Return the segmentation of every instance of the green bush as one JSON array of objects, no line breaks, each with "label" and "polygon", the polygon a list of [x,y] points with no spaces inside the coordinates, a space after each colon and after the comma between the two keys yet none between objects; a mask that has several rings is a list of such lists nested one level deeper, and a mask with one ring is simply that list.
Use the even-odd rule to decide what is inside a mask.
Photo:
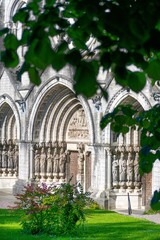
[{"label": "green bush", "polygon": [[55,186],[55,185],[47,187],[47,185],[43,182],[41,186],[27,185],[25,188],[23,193],[17,196],[16,208],[23,209],[23,214],[21,220],[21,224],[24,230],[32,234],[45,233],[55,235],[60,235],[70,233],[76,229],[80,224],[84,223],[85,219],[85,215],[84,208],[93,202],[90,196],[90,192],[83,193],[83,187],[79,184],[71,184],[71,180],[67,183],[63,183],[59,185]]}]

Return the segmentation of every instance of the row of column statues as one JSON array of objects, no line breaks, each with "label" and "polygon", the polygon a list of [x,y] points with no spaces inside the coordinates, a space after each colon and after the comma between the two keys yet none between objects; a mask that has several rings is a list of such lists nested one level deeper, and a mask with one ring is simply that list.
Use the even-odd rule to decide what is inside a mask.
[{"label": "row of column statues", "polygon": [[[52,181],[58,181],[59,179],[63,180],[71,177],[70,174],[70,153],[71,152],[67,151],[67,146],[66,142],[57,142],[51,143],[53,142],[45,143],[44,142],[39,144],[35,144],[34,149],[34,175],[37,180],[38,180],[42,179],[43,181],[47,180]],[[77,180],[83,181],[84,169],[84,145],[80,143],[80,144],[77,145],[78,156],[77,154]]]},{"label": "row of column statues", "polygon": [[43,178],[43,179],[47,178],[51,179],[55,178],[56,179],[60,178],[64,179],[65,178],[66,170],[66,166],[68,154],[66,150],[66,144],[63,142],[58,143],[58,142],[53,143],[53,145],[51,142],[47,144],[46,143],[36,144],[34,148],[34,173],[36,178],[38,179]]},{"label": "row of column statues", "polygon": [[18,168],[19,154],[19,149],[17,144],[16,144],[11,140],[4,140],[3,143],[0,143],[0,176],[17,176],[18,172]]},{"label": "row of column statues", "polygon": [[139,172],[139,164],[138,160],[139,148],[138,146],[133,148],[134,147],[128,147],[120,146],[114,148],[112,154],[112,184],[114,188],[140,188],[141,186],[141,178]]}]

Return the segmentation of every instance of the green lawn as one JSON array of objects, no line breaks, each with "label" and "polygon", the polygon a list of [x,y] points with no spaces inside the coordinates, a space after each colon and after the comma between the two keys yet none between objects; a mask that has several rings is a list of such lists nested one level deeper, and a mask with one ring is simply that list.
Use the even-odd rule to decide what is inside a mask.
[{"label": "green lawn", "polygon": [[143,220],[131,217],[118,214],[114,212],[101,210],[87,210],[87,221],[85,225],[79,229],[77,233],[73,236],[58,237],[54,236],[37,235],[33,236],[23,233],[19,224],[19,218],[18,213],[14,212],[10,212],[4,209],[0,209],[0,240],[56,240],[54,239],[61,240],[76,240],[80,239],[89,240],[123,240],[128,239],[135,240],[133,239],[139,240],[143,239],[148,240],[160,240],[160,225],[152,223],[146,220]]}]

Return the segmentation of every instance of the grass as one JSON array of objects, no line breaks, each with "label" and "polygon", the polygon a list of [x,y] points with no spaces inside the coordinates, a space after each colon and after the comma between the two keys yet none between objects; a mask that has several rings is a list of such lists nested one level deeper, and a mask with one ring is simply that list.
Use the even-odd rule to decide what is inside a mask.
[{"label": "grass", "polygon": [[73,236],[65,236],[61,237],[41,235],[36,235],[32,236],[22,232],[21,227],[19,223],[19,213],[15,211],[11,212],[5,209],[0,209],[0,240],[56,240],[54,239],[61,240],[120,240],[128,240],[126,239],[135,240],[133,239],[140,240],[144,239],[147,240],[160,240],[160,225],[152,223],[146,220],[143,220],[131,217],[118,214],[114,212],[101,210],[87,210],[87,221],[85,225],[79,229],[77,233]]}]

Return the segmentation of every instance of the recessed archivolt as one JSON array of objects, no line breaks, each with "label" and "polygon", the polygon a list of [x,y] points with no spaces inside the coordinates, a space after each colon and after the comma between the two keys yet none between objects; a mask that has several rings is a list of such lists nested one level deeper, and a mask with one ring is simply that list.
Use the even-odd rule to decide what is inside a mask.
[{"label": "recessed archivolt", "polygon": [[[44,141],[44,138],[49,138],[50,133],[49,132],[46,128],[48,125],[49,127],[51,123],[50,116],[53,115],[55,119],[60,110],[64,103],[73,98],[73,93],[68,89],[62,85],[60,89],[59,86],[56,86],[48,92],[42,100],[40,104],[37,112],[34,127],[35,125],[34,132],[34,139],[38,139],[37,138],[41,141]],[[47,137],[46,135],[47,132]]]},{"label": "recessed archivolt", "polygon": [[[57,117],[52,133],[54,137],[56,138],[54,139],[59,139],[59,141],[61,141],[65,138],[67,137],[63,135],[64,130],[63,127],[64,127],[64,123],[66,120],[69,113],[74,106],[80,105],[78,101],[76,100],[78,99],[73,99],[69,101],[67,102],[69,103],[65,103],[63,107],[61,109]],[[56,135],[54,136],[54,132],[56,132]]]},{"label": "recessed archivolt", "polygon": [[127,97],[123,99],[120,103],[120,104],[127,105],[129,104],[130,105],[136,110],[139,112],[143,111],[144,110],[142,106],[135,98],[131,96],[127,96]]},{"label": "recessed archivolt", "polygon": [[[142,92],[137,94],[131,91],[128,92],[128,90],[123,88],[116,93],[110,101],[105,112],[105,114],[106,114],[113,111],[115,107],[116,107],[120,104],[129,104],[133,106],[133,108],[137,110],[138,111],[148,110],[151,106],[150,102],[149,101],[146,97]],[[110,127],[110,125],[108,125],[104,130],[102,133],[102,141],[105,142],[107,138],[107,132],[109,131]]]},{"label": "recessed archivolt", "polygon": [[[32,118],[34,118],[33,130],[33,141],[36,142],[60,141],[64,141],[66,138],[66,133],[67,125],[69,122],[73,114],[80,109],[83,109],[82,105],[78,99],[76,97],[72,90],[62,84],[58,83],[54,85],[44,94],[39,103],[36,111],[35,112],[36,102],[34,108],[33,106],[33,110],[35,113],[35,117],[31,114]],[[43,88],[42,91],[43,93]]]},{"label": "recessed archivolt", "polygon": [[12,109],[11,108],[7,103],[3,103],[0,108],[0,137],[2,141],[5,139],[7,140],[12,139],[17,139],[17,128],[16,123],[15,116]]},{"label": "recessed archivolt", "polygon": [[5,21],[8,22],[12,20],[12,18],[18,10],[19,9],[26,5],[26,2],[28,1],[24,0],[13,0],[9,1],[9,2],[8,6],[4,6],[7,8],[7,14],[5,18]]},{"label": "recessed archivolt", "polygon": [[[125,89],[123,88],[119,90],[112,98],[109,102],[105,112],[106,114],[113,111],[116,106],[117,106],[124,101],[127,101],[129,105],[130,100],[131,102],[135,101],[133,99],[138,102],[142,104],[140,104],[144,110],[148,110],[151,106],[150,102],[149,101],[145,95],[141,92],[137,94],[130,90],[128,93],[128,89]],[[129,99],[127,100],[124,99]]]}]

